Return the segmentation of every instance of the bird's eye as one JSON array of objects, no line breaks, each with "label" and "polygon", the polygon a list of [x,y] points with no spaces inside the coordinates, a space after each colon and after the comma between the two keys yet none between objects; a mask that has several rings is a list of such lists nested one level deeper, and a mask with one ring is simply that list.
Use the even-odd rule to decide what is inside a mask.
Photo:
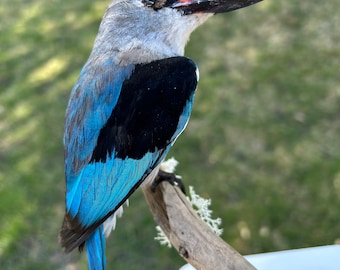
[{"label": "bird's eye", "polygon": [[143,2],[145,6],[153,8],[154,10],[158,10],[162,8],[167,5],[167,0],[142,0],[142,2]]}]

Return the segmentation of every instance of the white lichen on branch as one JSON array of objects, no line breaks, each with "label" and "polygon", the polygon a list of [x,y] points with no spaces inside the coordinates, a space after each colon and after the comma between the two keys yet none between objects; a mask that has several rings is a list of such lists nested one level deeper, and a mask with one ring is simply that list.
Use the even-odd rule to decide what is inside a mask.
[{"label": "white lichen on branch", "polygon": [[154,239],[160,243],[162,245],[164,245],[168,247],[168,248],[172,248],[170,247],[172,246],[170,241],[163,231],[160,226],[157,225],[156,228],[157,232],[157,236]]},{"label": "white lichen on branch", "polygon": [[221,218],[212,219],[211,215],[213,211],[208,208],[211,204],[211,199],[205,199],[196,194],[194,188],[191,186],[189,186],[189,191],[190,197],[191,198],[187,197],[190,203],[196,212],[204,222],[208,224],[211,229],[219,236],[223,233],[223,229],[219,228],[222,222]]},{"label": "white lichen on branch", "polygon": [[[219,236],[223,233],[223,229],[219,228],[222,222],[221,218],[212,219],[212,210],[208,209],[211,204],[211,199],[205,199],[201,197],[197,194],[192,186],[189,186],[189,196],[186,197],[193,208],[198,215],[212,230],[215,233]],[[175,169],[179,162],[173,158],[170,158],[162,163],[160,169],[166,172],[174,173]],[[154,239],[160,242],[161,245],[165,245],[170,248],[171,244],[169,240],[162,230],[160,226],[156,226],[157,235]],[[181,178],[180,176],[176,175],[176,177]]]},{"label": "white lichen on branch", "polygon": [[[162,162],[160,166],[160,170],[161,170],[168,173],[174,173],[176,168],[179,163],[175,158],[172,157],[167,160]],[[179,176],[178,176],[179,178],[181,177]]]}]

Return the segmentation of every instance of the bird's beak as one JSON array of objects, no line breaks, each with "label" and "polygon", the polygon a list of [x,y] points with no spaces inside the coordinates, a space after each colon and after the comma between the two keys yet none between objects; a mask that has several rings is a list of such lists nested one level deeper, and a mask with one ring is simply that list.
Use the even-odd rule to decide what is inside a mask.
[{"label": "bird's beak", "polygon": [[168,3],[171,8],[182,10],[184,14],[203,13],[224,13],[249,6],[261,1],[263,0],[176,0],[174,1],[169,1]]}]

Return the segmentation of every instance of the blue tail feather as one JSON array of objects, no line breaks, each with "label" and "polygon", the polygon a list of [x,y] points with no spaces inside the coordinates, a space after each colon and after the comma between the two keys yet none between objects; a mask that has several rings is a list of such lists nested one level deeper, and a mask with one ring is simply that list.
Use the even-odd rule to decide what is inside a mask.
[{"label": "blue tail feather", "polygon": [[96,229],[92,235],[86,240],[86,246],[88,261],[89,266],[89,270],[104,270],[106,266],[105,245],[105,236],[103,230],[103,225],[102,225],[97,229]]}]

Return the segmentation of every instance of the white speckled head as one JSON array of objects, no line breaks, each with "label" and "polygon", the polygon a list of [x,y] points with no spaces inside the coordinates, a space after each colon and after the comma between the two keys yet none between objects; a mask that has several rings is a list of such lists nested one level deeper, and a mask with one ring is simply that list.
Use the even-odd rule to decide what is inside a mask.
[{"label": "white speckled head", "polygon": [[109,53],[116,58],[116,65],[122,65],[144,63],[163,58],[184,54],[184,48],[189,39],[190,35],[195,29],[212,15],[211,13],[197,13],[186,15],[180,10],[175,8],[165,7],[157,10],[142,3],[141,0],[114,0],[109,6],[103,18],[95,44],[93,54],[104,53]]},{"label": "white speckled head", "polygon": [[92,56],[96,57],[105,54],[115,60],[116,65],[121,66],[125,66],[131,64],[145,63],[164,58],[174,56],[182,56],[184,53],[184,48],[189,39],[191,33],[211,16],[216,13],[228,12],[237,9],[253,4],[262,0],[113,0],[107,9],[102,21],[95,43]]}]

